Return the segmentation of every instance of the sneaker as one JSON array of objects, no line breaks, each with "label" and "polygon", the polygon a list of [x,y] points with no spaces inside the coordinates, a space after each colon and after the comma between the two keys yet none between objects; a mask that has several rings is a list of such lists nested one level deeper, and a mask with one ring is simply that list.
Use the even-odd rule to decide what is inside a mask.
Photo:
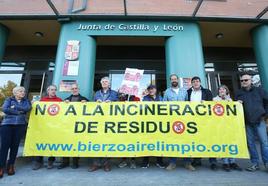
[{"label": "sneaker", "polygon": [[55,162],[51,161],[48,161],[47,169],[52,169],[54,167],[53,164]]},{"label": "sneaker", "polygon": [[149,168],[149,163],[144,161],[145,162],[142,162],[141,168]]},{"label": "sneaker", "polygon": [[69,163],[62,162],[62,163],[56,168],[61,169],[65,168],[69,166]]},{"label": "sneaker", "polygon": [[126,160],[124,160],[120,162],[118,166],[119,168],[123,168],[127,166],[127,164]]},{"label": "sneaker", "polygon": [[259,166],[255,164],[252,165],[245,169],[250,172],[254,172],[258,170],[259,170]]},{"label": "sneaker", "polygon": [[193,166],[189,163],[190,164],[185,164],[185,167],[187,170],[194,171],[196,170],[194,166]]},{"label": "sneaker", "polygon": [[230,164],[223,164],[222,168],[227,172],[230,172],[231,170],[230,166],[228,165]]},{"label": "sneaker", "polygon": [[171,170],[175,170],[176,166],[176,164],[174,163],[170,163],[166,168],[166,170],[171,171]]},{"label": "sneaker", "polygon": [[42,168],[43,164],[43,163],[38,162],[34,162],[33,167],[32,165],[32,170],[37,170],[41,168]]},{"label": "sneaker", "polygon": [[213,162],[210,166],[211,170],[216,171],[218,168],[216,164],[214,163]]},{"label": "sneaker", "polygon": [[166,168],[166,165],[161,161],[157,162],[156,165],[157,167],[162,169]]},{"label": "sneaker", "polygon": [[231,163],[230,166],[231,169],[240,171],[244,170],[240,167],[239,166],[239,165],[235,163]]},{"label": "sneaker", "polygon": [[132,169],[136,169],[136,165],[135,160],[131,160],[130,165],[131,170]]}]

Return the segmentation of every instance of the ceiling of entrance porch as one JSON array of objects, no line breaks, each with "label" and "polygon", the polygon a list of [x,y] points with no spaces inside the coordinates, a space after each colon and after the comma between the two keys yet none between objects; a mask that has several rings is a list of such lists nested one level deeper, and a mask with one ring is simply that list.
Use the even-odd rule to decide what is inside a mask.
[{"label": "ceiling of entrance porch", "polygon": [[[40,45],[57,45],[60,31],[60,25],[57,21],[53,20],[17,20],[1,21],[0,19],[0,23],[5,24],[10,30],[10,34],[8,40],[8,46],[21,45],[19,46],[25,45],[29,46]],[[201,30],[203,46],[208,47],[252,47],[251,41],[250,30],[256,26],[256,23],[247,23],[213,22],[200,22],[200,26]],[[111,37],[100,37],[97,39],[98,45],[118,45],[151,46],[164,46],[165,39],[161,37]],[[36,32],[40,32],[43,33],[43,37],[36,35]],[[217,34],[222,34],[223,37],[217,39]]]},{"label": "ceiling of entrance porch", "polygon": [[70,17],[80,15],[84,16],[97,15],[101,16],[103,15],[136,16],[134,15],[143,16],[180,16],[204,18],[204,17],[227,18],[242,18],[251,19],[268,20],[268,0],[0,0],[0,16],[30,16],[35,15],[42,16],[53,16],[66,15]]}]

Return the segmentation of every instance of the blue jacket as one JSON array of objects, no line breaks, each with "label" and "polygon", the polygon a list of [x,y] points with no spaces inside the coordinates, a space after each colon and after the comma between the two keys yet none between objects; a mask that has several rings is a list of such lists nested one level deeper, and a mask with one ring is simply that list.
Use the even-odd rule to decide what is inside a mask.
[{"label": "blue jacket", "polygon": [[109,95],[105,96],[102,90],[102,89],[96,92],[94,97],[94,101],[100,100],[103,101],[108,101],[106,100],[113,101],[117,101],[119,100],[118,93],[116,91],[109,89],[107,93],[105,93]]},{"label": "blue jacket", "polygon": [[145,95],[147,96],[143,97],[143,101],[162,101],[162,97],[158,95],[157,95],[155,99],[151,96],[149,95]]},{"label": "blue jacket", "polygon": [[4,118],[2,122],[2,125],[25,125],[26,123],[26,116],[27,112],[31,110],[31,104],[29,100],[25,98],[24,98],[19,102],[14,98],[16,97],[8,97],[4,102],[3,107],[3,111],[5,114]]}]

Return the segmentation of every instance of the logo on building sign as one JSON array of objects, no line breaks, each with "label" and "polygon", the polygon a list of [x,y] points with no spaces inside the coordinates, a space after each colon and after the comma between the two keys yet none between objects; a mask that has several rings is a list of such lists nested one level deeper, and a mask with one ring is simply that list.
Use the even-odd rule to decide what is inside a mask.
[{"label": "logo on building sign", "polygon": [[58,104],[53,104],[49,106],[47,110],[48,114],[52,116],[54,116],[58,114],[60,109],[60,108]]},{"label": "logo on building sign", "polygon": [[66,42],[68,43],[67,44],[65,52],[65,59],[67,60],[74,61],[72,60],[77,60],[79,58],[80,42],[81,41],[75,40],[70,40]]}]

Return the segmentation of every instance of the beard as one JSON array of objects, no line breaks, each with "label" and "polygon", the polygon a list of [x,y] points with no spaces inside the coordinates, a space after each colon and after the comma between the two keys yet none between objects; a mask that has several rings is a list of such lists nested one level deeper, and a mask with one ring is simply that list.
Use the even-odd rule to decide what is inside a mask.
[{"label": "beard", "polygon": [[178,82],[173,82],[171,83],[172,87],[177,87],[178,86]]}]

